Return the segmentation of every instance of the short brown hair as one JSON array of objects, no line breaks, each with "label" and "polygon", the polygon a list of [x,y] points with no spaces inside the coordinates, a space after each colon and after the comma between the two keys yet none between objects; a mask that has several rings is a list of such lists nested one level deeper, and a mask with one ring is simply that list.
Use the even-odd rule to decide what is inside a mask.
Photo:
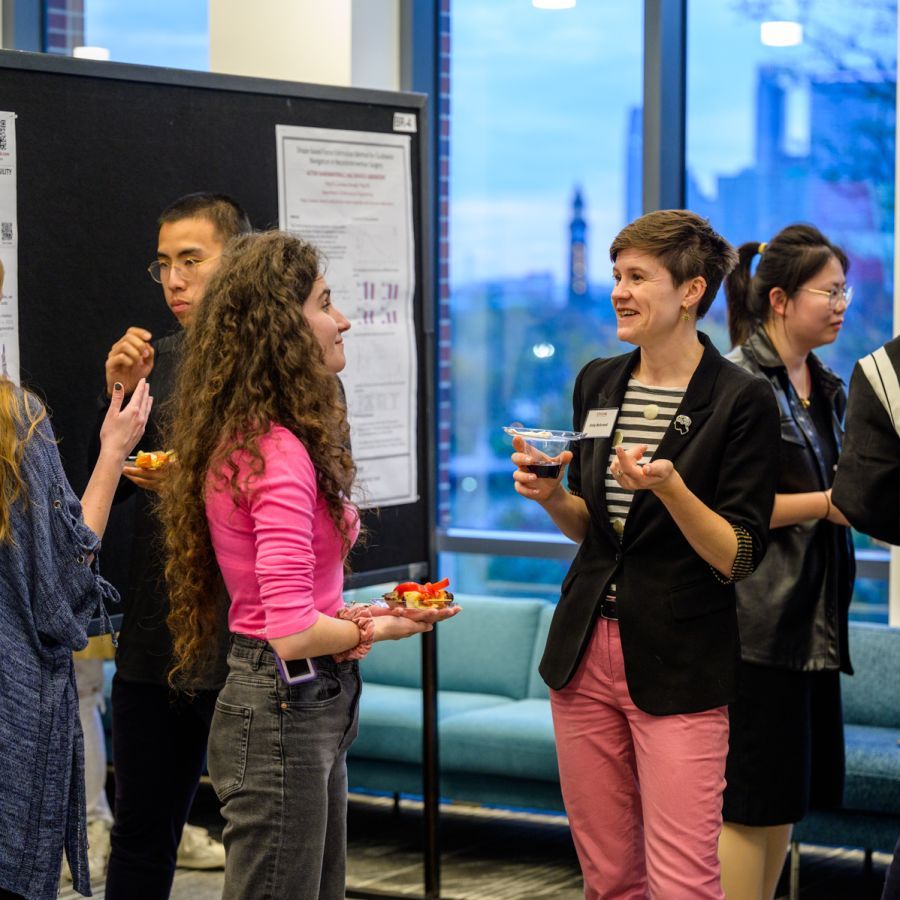
[{"label": "short brown hair", "polygon": [[706,280],[706,290],[697,307],[697,318],[704,316],[712,303],[724,278],[737,264],[737,253],[729,243],[711,227],[707,220],[688,210],[657,210],[639,217],[620,231],[610,246],[610,259],[615,264],[618,254],[624,250],[631,249],[653,255],[666,269],[677,287],[692,278],[700,276]]}]

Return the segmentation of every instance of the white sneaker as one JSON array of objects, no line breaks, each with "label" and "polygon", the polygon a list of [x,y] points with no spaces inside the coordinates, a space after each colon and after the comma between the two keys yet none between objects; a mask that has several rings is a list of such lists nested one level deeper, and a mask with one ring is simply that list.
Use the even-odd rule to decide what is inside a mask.
[{"label": "white sneaker", "polygon": [[[87,828],[88,850],[88,860],[90,875],[92,882],[102,881],[105,877],[110,851],[110,837],[111,823],[101,819],[88,823]],[[64,853],[61,875],[62,883],[72,883],[72,875],[67,859]]]},{"label": "white sneaker", "polygon": [[89,823],[87,828],[88,838],[88,861],[91,881],[96,883],[105,879],[110,852],[110,839],[111,823],[103,819],[99,819]]},{"label": "white sneaker", "polygon": [[222,869],[225,865],[225,849],[223,844],[211,837],[208,831],[203,828],[186,824],[184,828],[177,855],[177,866],[190,869]]}]

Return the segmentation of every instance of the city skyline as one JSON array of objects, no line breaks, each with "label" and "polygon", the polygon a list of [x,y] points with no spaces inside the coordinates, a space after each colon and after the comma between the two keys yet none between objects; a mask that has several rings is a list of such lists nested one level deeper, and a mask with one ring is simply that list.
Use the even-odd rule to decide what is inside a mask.
[{"label": "city skyline", "polygon": [[[566,217],[572,185],[581,185],[589,206],[587,224],[592,237],[587,269],[596,277],[610,268],[604,251],[641,199],[625,172],[635,158],[635,116],[639,118],[642,72],[641,5],[582,4],[563,13],[527,10],[514,0],[497,0],[487,8],[473,0],[454,0],[451,54],[451,280],[453,285],[551,273],[558,284],[565,280],[568,263]],[[708,195],[720,180],[755,165],[757,147],[755,119],[758,68],[773,65],[791,73],[782,139],[788,155],[803,155],[811,145],[809,82],[896,69],[896,5],[885,2],[851,12],[835,0],[822,0],[808,10],[804,44],[796,47],[771,48],[760,43],[759,20],[768,3],[756,4],[761,15],[747,15],[744,3],[691,0],[688,11],[687,161],[691,180]],[[893,30],[883,22],[892,16]]]}]

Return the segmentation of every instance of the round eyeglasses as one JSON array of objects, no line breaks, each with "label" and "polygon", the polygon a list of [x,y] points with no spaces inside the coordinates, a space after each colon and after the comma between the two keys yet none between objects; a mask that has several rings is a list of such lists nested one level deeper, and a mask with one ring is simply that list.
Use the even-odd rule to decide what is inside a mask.
[{"label": "round eyeglasses", "polygon": [[801,290],[827,297],[829,309],[834,310],[841,301],[846,309],[852,301],[854,290],[853,286],[847,286],[842,288],[833,288],[829,290],[810,288],[801,288]]},{"label": "round eyeglasses", "polygon": [[157,260],[151,263],[147,268],[150,277],[156,282],[162,284],[167,282],[173,270],[183,281],[191,281],[196,277],[199,266],[219,256],[212,256],[204,259],[186,258],[175,264]]}]

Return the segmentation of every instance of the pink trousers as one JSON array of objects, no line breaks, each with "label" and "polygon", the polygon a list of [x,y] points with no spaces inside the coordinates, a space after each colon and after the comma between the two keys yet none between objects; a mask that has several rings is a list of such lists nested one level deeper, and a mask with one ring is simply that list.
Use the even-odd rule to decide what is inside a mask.
[{"label": "pink trousers", "polygon": [[585,882],[585,898],[594,900],[723,900],[716,847],[722,823],[722,798],[728,739],[727,706],[695,714],[654,716],[640,710],[632,703],[626,683],[618,622],[599,618],[590,645],[572,681],[561,691],[550,691],[563,797]]}]

